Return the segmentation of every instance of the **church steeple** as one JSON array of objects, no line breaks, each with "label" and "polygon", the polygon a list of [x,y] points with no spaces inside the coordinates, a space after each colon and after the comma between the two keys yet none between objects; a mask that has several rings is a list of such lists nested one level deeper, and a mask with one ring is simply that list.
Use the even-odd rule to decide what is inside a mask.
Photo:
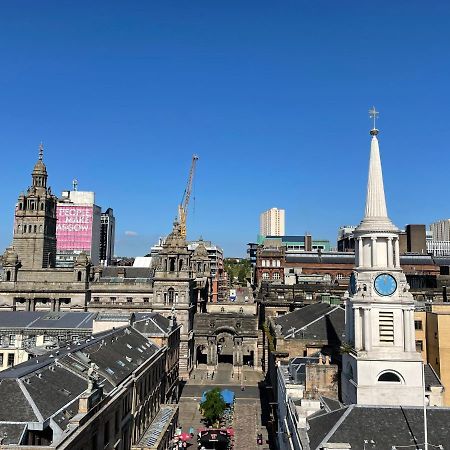
[{"label": "church steeple", "polygon": [[370,132],[372,137],[371,141],[369,169],[368,176],[366,201],[364,218],[358,228],[364,230],[380,230],[392,231],[397,230],[388,217],[384,188],[381,160],[380,155],[379,144],[377,136],[379,131],[376,127],[375,121],[378,114],[374,107],[369,112],[370,116],[374,118],[374,126]]},{"label": "church steeple", "polygon": [[379,147],[375,120],[378,113],[374,108],[368,112],[374,120],[371,143],[365,212],[363,219],[354,232],[355,241],[355,267],[351,276],[346,304],[346,337],[351,348],[350,352],[343,355],[342,390],[344,402],[351,403],[377,405],[420,405],[423,401],[423,388],[421,374],[421,357],[415,348],[414,311],[414,300],[409,290],[409,286],[400,264],[399,231],[392,223],[387,214]]}]

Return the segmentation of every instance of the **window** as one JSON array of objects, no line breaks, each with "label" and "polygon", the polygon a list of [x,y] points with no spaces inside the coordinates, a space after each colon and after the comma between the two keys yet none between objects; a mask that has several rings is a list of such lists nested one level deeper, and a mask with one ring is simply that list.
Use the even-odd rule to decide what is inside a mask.
[{"label": "window", "polygon": [[126,298],[127,302],[128,303],[132,303],[133,298],[132,297],[128,297]]},{"label": "window", "polygon": [[174,290],[173,288],[169,288],[168,291],[168,303],[171,304],[174,302],[175,294]]},{"label": "window", "polygon": [[417,340],[415,341],[416,345],[416,351],[418,352],[422,352],[423,350],[423,341],[421,340]]},{"label": "window", "polygon": [[280,260],[277,260],[276,262],[276,266],[279,267],[280,267],[281,263]]},{"label": "window", "polygon": [[378,379],[379,382],[395,382],[400,383],[401,381],[400,377],[395,373],[393,372],[385,372],[381,374]]},{"label": "window", "polygon": [[0,353],[0,369],[3,365],[3,353]]},{"label": "window", "polygon": [[149,297],[144,297],[143,300],[144,303],[149,303]]},{"label": "window", "polygon": [[264,280],[268,280],[269,278],[269,273],[267,272],[263,272],[262,275],[262,279]]},{"label": "window", "polygon": [[421,330],[423,329],[422,326],[422,321],[420,320],[415,320],[414,322],[415,326],[416,331],[417,330]]},{"label": "window", "polygon": [[394,344],[394,319],[392,311],[379,311],[379,335],[380,343],[385,344]]},{"label": "window", "polygon": [[99,302],[99,297],[93,297],[93,301],[95,302]]},{"label": "window", "polygon": [[4,343],[4,339],[2,335],[0,335],[0,345],[3,345]]},{"label": "window", "polygon": [[16,341],[16,336],[14,335],[9,335],[9,344],[10,346],[14,346]]},{"label": "window", "polygon": [[281,279],[280,278],[280,274],[279,272],[275,272],[274,274],[273,272],[272,279],[277,280]]},{"label": "window", "polygon": [[43,342],[46,343],[52,342],[52,337],[48,335],[44,335]]},{"label": "window", "polygon": [[266,267],[266,261],[264,260],[262,260],[262,267]]},{"label": "window", "polygon": [[116,297],[110,297],[110,299],[111,303],[115,303],[116,299]]},{"label": "window", "polygon": [[8,367],[13,366],[14,366],[15,359],[15,355],[13,353],[9,353],[8,356]]}]

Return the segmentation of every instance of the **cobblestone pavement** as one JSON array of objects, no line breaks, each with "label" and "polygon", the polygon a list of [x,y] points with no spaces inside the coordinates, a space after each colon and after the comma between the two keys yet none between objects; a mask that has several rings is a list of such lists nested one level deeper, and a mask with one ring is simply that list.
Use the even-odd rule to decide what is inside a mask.
[{"label": "cobblestone pavement", "polygon": [[257,434],[261,433],[263,436],[263,441],[265,444],[267,437],[267,432],[261,423],[261,407],[259,399],[237,399],[236,402],[234,419],[235,439],[235,449],[238,450],[242,449],[249,450],[259,450],[268,448],[268,445],[257,445]]},{"label": "cobblestone pavement", "polygon": [[[258,385],[263,377],[262,373],[249,368],[244,369],[244,377],[241,372],[237,381],[237,374],[232,375],[232,369],[230,365],[222,364],[214,372],[214,379],[210,370],[208,377],[206,367],[200,367],[195,370],[183,389],[179,403],[179,422],[184,432],[188,432],[191,426],[196,430],[204,427],[198,407],[203,391],[215,387],[232,389],[235,393],[236,397],[233,427],[235,428],[235,450],[264,450],[269,449],[269,445],[258,446],[256,440],[258,432],[263,435],[263,442],[267,441],[267,433],[261,422],[262,415],[261,411],[260,390]],[[197,450],[197,433],[191,441],[191,450]],[[241,382],[245,386],[245,390],[241,391]]]}]

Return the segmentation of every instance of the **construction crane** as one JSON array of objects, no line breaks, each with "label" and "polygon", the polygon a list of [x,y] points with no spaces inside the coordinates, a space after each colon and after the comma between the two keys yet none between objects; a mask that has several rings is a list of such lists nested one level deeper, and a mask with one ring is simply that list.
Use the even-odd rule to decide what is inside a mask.
[{"label": "construction crane", "polygon": [[188,206],[191,194],[196,165],[197,160],[199,159],[197,155],[194,154],[192,157],[192,161],[190,169],[188,181],[185,189],[183,195],[181,202],[178,207],[178,219],[180,226],[182,238],[186,239],[186,221],[188,210]]}]

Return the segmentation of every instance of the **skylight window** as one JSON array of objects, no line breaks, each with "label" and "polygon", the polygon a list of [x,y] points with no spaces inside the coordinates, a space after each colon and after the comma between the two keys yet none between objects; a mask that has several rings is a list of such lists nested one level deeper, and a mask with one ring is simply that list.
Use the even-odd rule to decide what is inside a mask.
[{"label": "skylight window", "polygon": [[106,372],[110,374],[110,375],[114,375],[114,372],[111,368],[107,367],[106,370]]}]

